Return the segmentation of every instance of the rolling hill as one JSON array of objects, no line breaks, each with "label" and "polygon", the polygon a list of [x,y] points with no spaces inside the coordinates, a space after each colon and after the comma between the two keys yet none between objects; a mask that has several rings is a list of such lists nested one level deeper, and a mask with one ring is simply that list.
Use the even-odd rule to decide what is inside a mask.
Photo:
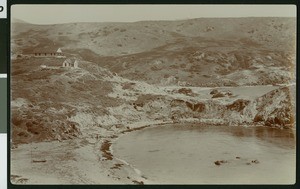
[{"label": "rolling hill", "polygon": [[283,84],[295,79],[295,47],[296,31],[294,18],[200,18],[191,20],[169,21],[147,21],[128,23],[76,23],[52,25],[34,25],[26,23],[16,23],[12,25],[12,45],[13,53],[26,53],[36,49],[55,46],[60,47],[67,53],[79,56],[85,60],[96,63],[100,66],[107,68],[123,77],[131,79],[145,81],[149,83],[163,85],[186,83],[193,86],[229,86],[250,85]]},{"label": "rolling hill", "polygon": [[[90,134],[92,128],[100,128],[102,132],[116,133],[134,123],[157,121],[179,122],[189,120],[211,124],[256,124],[291,128],[294,124],[295,100],[295,48],[295,18],[202,18],[198,19],[173,21],[146,21],[130,23],[77,23],[50,25],[37,25],[21,22],[12,23],[11,44],[13,56],[11,70],[12,112],[13,138],[14,143],[22,143],[57,139],[62,140]],[[61,68],[64,59],[54,58],[37,58],[30,55],[35,49],[60,47],[68,58],[72,57],[79,61],[79,69]]]}]

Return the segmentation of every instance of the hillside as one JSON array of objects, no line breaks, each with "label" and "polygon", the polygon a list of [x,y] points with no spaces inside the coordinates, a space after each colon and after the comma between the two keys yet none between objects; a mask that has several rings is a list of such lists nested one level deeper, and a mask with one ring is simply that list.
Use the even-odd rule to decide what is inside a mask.
[{"label": "hillside", "polygon": [[[171,86],[167,87],[150,85],[144,82],[125,79],[114,74],[107,70],[100,67],[95,63],[80,60],[80,68],[61,68],[60,59],[42,59],[31,58],[15,61],[12,71],[12,101],[11,105],[12,111],[13,143],[26,143],[30,141],[37,141],[62,140],[76,138],[82,136],[89,136],[94,129],[100,129],[102,133],[117,133],[140,124],[155,122],[194,122],[208,124],[251,125],[264,125],[273,127],[294,128],[294,108],[295,98],[288,87],[271,86],[210,88]],[[51,64],[46,69],[39,66],[40,62]]]},{"label": "hillside", "polygon": [[[60,140],[89,135],[91,128],[98,128],[104,133],[118,131],[126,126],[139,123],[192,121],[210,124],[224,124],[237,125],[254,124],[289,128],[294,126],[295,100],[295,18],[203,18],[198,19],[175,21],[148,21],[129,23],[77,23],[53,25],[34,25],[22,22],[12,23],[12,85],[12,110],[13,142],[24,143],[31,141]],[[79,68],[61,68],[64,59],[54,58],[37,58],[30,55],[34,50],[59,46],[68,57],[72,57],[79,61]]]},{"label": "hillside", "polygon": [[197,19],[174,21],[145,21],[129,23],[78,23],[51,25],[34,25],[23,23],[15,23],[12,27],[12,38],[16,40],[22,36],[24,45],[27,43],[28,48],[43,43],[43,39],[48,39],[59,45],[65,49],[88,49],[101,56],[110,56],[126,54],[133,54],[147,51],[160,46],[173,43],[177,41],[182,40],[190,43],[194,39],[201,39],[190,46],[201,46],[201,42],[204,37],[206,41],[212,41],[216,43],[221,42],[222,40],[235,42],[238,45],[244,45],[245,47],[254,46],[264,47],[270,50],[275,50],[294,51],[295,39],[295,24],[296,20],[293,18],[201,18]]},{"label": "hillside", "polygon": [[128,23],[76,23],[52,25],[34,25],[23,23],[16,23],[12,25],[12,45],[13,53],[20,54],[25,54],[35,49],[55,46],[60,47],[67,53],[75,54],[87,61],[96,63],[123,77],[135,80],[145,81],[152,84],[166,85],[182,83],[186,85],[199,86],[231,86],[250,85],[283,84],[295,79],[295,47],[296,31],[294,18],[202,18],[198,19],[173,21],[147,21]]}]

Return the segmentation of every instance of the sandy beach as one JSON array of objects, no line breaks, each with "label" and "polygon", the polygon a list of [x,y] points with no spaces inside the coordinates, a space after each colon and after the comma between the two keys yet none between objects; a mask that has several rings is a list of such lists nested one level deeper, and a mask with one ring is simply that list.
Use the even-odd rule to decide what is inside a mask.
[{"label": "sandy beach", "polygon": [[140,184],[147,183],[146,179],[137,174],[135,170],[123,161],[113,157],[111,150],[111,144],[116,140],[118,136],[147,127],[151,124],[165,124],[169,122],[155,122],[151,123],[140,123],[130,124],[127,129],[118,131],[112,130],[103,135],[99,134],[100,132],[95,131],[80,138],[60,141],[53,141],[25,144],[21,144],[11,150],[11,182],[14,184],[98,184]]}]

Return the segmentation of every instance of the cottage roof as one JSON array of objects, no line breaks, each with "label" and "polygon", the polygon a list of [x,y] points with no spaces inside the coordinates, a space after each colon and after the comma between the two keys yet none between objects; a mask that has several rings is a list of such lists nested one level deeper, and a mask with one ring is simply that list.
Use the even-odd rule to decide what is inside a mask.
[{"label": "cottage roof", "polygon": [[74,62],[69,58],[67,59],[62,63],[67,63],[72,64]]},{"label": "cottage roof", "polygon": [[58,53],[62,53],[62,52],[61,48],[58,48],[56,52]]}]

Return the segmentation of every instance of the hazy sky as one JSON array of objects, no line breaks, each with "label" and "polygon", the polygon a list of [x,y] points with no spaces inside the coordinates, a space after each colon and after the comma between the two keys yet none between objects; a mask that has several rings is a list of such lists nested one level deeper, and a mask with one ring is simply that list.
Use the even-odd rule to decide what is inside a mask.
[{"label": "hazy sky", "polygon": [[101,5],[96,5],[13,5],[11,9],[11,17],[21,19],[27,22],[38,24],[49,24],[75,22],[131,22],[145,20],[172,20],[196,18],[207,17],[296,17],[296,5]]}]

